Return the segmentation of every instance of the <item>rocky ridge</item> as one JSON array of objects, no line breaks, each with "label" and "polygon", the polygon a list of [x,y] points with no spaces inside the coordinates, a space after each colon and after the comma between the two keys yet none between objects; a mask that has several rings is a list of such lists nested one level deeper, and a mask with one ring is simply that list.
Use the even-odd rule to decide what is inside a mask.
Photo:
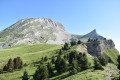
[{"label": "rocky ridge", "polygon": [[99,41],[93,41],[86,43],[88,53],[89,53],[94,56],[99,56],[103,54],[104,50],[109,49],[115,49],[115,45],[113,41],[111,40],[103,40]]},{"label": "rocky ridge", "polygon": [[68,41],[70,40],[71,36],[71,34],[67,33],[65,30],[64,26],[58,22],[54,21],[50,20],[52,19],[46,18],[29,18],[27,19],[23,19],[17,22],[11,26],[0,32],[0,46],[1,44],[0,48],[3,49],[1,48],[6,48],[12,46],[23,44],[30,44],[28,45],[37,44],[43,43],[52,44],[63,44]]}]

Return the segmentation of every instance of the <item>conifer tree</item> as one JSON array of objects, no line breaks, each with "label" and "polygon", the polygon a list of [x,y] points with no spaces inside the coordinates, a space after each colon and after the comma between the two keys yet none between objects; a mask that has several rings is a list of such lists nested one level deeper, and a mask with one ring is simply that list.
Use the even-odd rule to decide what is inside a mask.
[{"label": "conifer tree", "polygon": [[14,68],[14,64],[11,58],[10,58],[7,65],[7,70],[8,72],[12,72]]},{"label": "conifer tree", "polygon": [[72,41],[71,43],[71,47],[72,46],[76,45],[76,41]]},{"label": "conifer tree", "polygon": [[62,50],[60,48],[59,55],[62,55]]},{"label": "conifer tree", "polygon": [[44,57],[42,57],[40,61],[41,64],[45,63],[44,62]]},{"label": "conifer tree", "polygon": [[72,66],[72,70],[74,68],[78,70],[78,64],[77,59],[73,59]]},{"label": "conifer tree", "polygon": [[68,50],[69,48],[69,47],[68,43],[65,43],[63,49],[64,50]]},{"label": "conifer tree", "polygon": [[81,40],[79,40],[77,44],[81,44]]},{"label": "conifer tree", "polygon": [[98,59],[102,66],[104,66],[108,63],[107,58],[106,60],[103,56],[99,56]]},{"label": "conifer tree", "polygon": [[7,65],[6,65],[3,67],[3,71],[8,71]]},{"label": "conifer tree", "polygon": [[46,57],[45,55],[44,61],[47,61],[48,59],[47,55]]},{"label": "conifer tree", "polygon": [[58,73],[66,72],[68,70],[68,66],[64,58],[63,60],[61,57],[62,56],[58,56],[56,62],[55,63],[55,67]]},{"label": "conifer tree", "polygon": [[0,69],[0,74],[4,73],[3,72],[3,69]]},{"label": "conifer tree", "polygon": [[22,77],[22,80],[28,80],[29,79],[27,71],[25,70]]},{"label": "conifer tree", "polygon": [[89,64],[87,56],[84,52],[83,54],[83,58],[81,62],[82,62],[81,68],[83,69],[81,70],[85,70],[89,68],[90,66],[90,62]]},{"label": "conifer tree", "polygon": [[20,57],[16,57],[18,58],[14,58],[13,63],[14,61],[14,69],[19,69],[23,68],[23,62]]},{"label": "conifer tree", "polygon": [[65,55],[64,54],[64,59],[67,60],[67,56]]},{"label": "conifer tree", "polygon": [[97,70],[104,70],[104,69],[100,63],[99,63],[98,59],[94,58],[94,69]]},{"label": "conifer tree", "polygon": [[71,65],[70,74],[76,74],[78,70],[78,64],[77,59],[73,59],[73,61]]},{"label": "conifer tree", "polygon": [[77,57],[77,51],[75,49],[73,52],[72,50],[69,54],[69,63],[72,64],[74,58],[75,60]]},{"label": "conifer tree", "polygon": [[90,63],[88,61],[87,55],[85,53],[81,53],[81,51],[77,57],[78,62],[78,66],[82,69],[80,70],[85,70],[89,68],[90,67]]},{"label": "conifer tree", "polygon": [[57,56],[57,58],[55,62],[55,67],[58,73],[62,73],[61,72],[60,68],[61,56]]},{"label": "conifer tree", "polygon": [[49,77],[52,77],[54,74],[52,64],[50,61],[47,66],[48,68],[49,73]]},{"label": "conifer tree", "polygon": [[36,80],[44,80],[48,79],[49,75],[49,72],[47,66],[43,64],[40,64],[40,65],[37,69],[34,75],[33,74],[33,79]]},{"label": "conifer tree", "polygon": [[51,63],[52,62],[53,65],[55,62],[55,57],[53,55],[52,59]]},{"label": "conifer tree", "polygon": [[60,63],[60,68],[62,72],[66,72],[68,70],[68,66],[65,60],[66,59],[62,59]]},{"label": "conifer tree", "polygon": [[87,42],[90,42],[91,41],[90,37]]},{"label": "conifer tree", "polygon": [[119,70],[120,68],[120,55],[119,55],[117,60],[118,64],[117,68],[118,67]]}]

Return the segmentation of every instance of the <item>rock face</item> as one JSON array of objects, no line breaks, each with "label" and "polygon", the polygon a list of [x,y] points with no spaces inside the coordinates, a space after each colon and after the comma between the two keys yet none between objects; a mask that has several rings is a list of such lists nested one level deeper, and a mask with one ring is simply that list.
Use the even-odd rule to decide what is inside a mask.
[{"label": "rock face", "polygon": [[88,53],[92,55],[93,56],[98,56],[102,55],[104,50],[107,49],[115,49],[115,45],[113,41],[111,40],[103,40],[99,41],[93,41],[86,43]]},{"label": "rock face", "polygon": [[85,35],[80,38],[82,40],[88,40],[88,38],[101,40],[104,40],[104,37],[99,35],[96,31],[96,29],[95,29],[89,33]]},{"label": "rock face", "polygon": [[67,33],[65,30],[64,26],[58,22],[54,21],[50,20],[52,19],[46,18],[30,18],[26,19],[23,19],[17,22],[11,26],[0,32],[0,48],[3,49],[1,48],[6,48],[12,46],[23,44],[29,44],[29,45],[42,43],[53,44],[63,44],[68,41],[70,40],[71,36],[71,34]]}]

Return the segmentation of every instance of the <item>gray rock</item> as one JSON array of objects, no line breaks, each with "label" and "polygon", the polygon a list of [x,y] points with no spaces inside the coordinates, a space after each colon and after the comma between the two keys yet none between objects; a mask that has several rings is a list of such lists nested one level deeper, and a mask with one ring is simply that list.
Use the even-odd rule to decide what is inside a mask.
[{"label": "gray rock", "polygon": [[17,22],[11,26],[0,32],[0,48],[3,49],[1,48],[6,48],[12,46],[23,44],[30,44],[28,45],[37,44],[43,43],[52,44],[64,44],[64,43],[69,41],[71,38],[71,34],[67,33],[65,30],[64,26],[58,22],[54,21],[50,20],[52,19],[46,18],[29,18],[27,19],[23,19]]},{"label": "gray rock", "polygon": [[91,38],[92,39],[104,40],[104,37],[100,35],[96,32],[96,29],[94,29],[94,30],[87,34],[81,37],[80,39],[83,40]]},{"label": "gray rock", "polygon": [[99,41],[93,41],[86,43],[88,53],[89,53],[94,56],[98,56],[102,55],[104,50],[107,49],[115,49],[115,45],[113,41],[111,40],[103,40]]}]

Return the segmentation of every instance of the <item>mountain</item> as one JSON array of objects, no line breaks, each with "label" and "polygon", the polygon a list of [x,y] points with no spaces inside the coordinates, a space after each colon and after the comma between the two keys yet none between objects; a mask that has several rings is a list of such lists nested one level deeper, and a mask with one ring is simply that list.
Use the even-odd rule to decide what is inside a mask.
[{"label": "mountain", "polygon": [[64,26],[60,23],[55,21],[50,20],[52,19],[46,18],[30,18],[26,19],[23,19],[17,22],[11,26],[0,32],[0,46],[1,44],[0,48],[5,48],[17,45],[24,44],[29,44],[29,45],[42,43],[53,44],[64,44],[64,43],[69,41],[71,37],[71,34],[67,33],[65,30]]},{"label": "mountain", "polygon": [[89,39],[89,38],[93,39],[104,40],[104,37],[100,35],[96,32],[96,29],[95,29],[89,33],[85,35],[80,38],[82,41],[85,41]]}]

